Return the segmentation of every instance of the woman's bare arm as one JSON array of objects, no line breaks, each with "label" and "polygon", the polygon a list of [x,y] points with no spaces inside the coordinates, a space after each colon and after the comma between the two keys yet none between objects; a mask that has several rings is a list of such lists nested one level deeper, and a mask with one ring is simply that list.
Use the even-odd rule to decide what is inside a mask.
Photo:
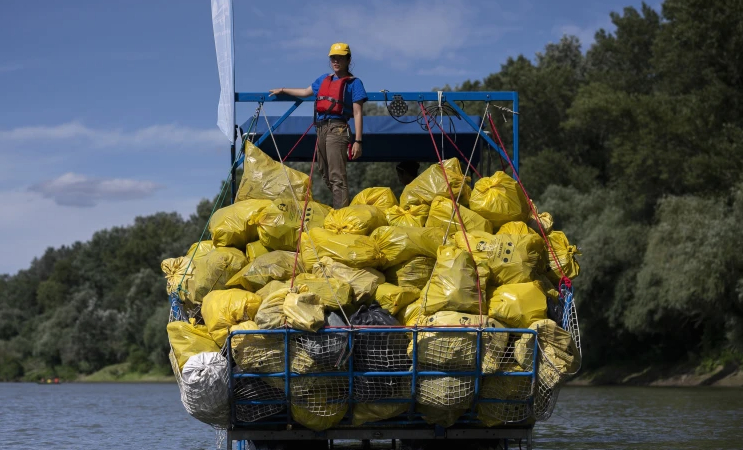
[{"label": "woman's bare arm", "polygon": [[298,97],[307,97],[313,95],[313,91],[311,86],[305,88],[285,88],[273,89],[269,90],[269,95],[274,95],[283,94]]}]

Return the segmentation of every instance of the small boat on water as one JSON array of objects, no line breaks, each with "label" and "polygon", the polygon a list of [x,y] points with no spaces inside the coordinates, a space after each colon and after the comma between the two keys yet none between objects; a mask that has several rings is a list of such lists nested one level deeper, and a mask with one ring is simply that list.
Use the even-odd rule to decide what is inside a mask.
[{"label": "small boat on water", "polygon": [[59,378],[42,378],[41,380],[37,381],[37,384],[50,385],[57,385],[61,384],[61,382]]}]

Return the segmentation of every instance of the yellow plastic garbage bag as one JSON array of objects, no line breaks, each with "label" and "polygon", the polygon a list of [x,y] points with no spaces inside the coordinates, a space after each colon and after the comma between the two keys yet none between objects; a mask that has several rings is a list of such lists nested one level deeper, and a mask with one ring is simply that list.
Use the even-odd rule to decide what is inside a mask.
[{"label": "yellow plastic garbage bag", "polygon": [[395,316],[398,321],[402,324],[409,327],[415,326],[418,322],[419,317],[421,317],[421,303],[420,298],[400,310]]},{"label": "yellow plastic garbage bag", "polygon": [[263,299],[267,297],[276,290],[290,287],[290,281],[284,281],[272,280],[263,287],[255,292],[259,296]]},{"label": "yellow plastic garbage bag", "polygon": [[[538,380],[548,388],[551,389],[579,370],[581,363],[581,354],[569,332],[563,329],[550,319],[544,319],[532,323],[529,328],[536,330],[539,347]],[[531,370],[533,366],[534,335],[524,334],[514,343],[514,357],[517,363],[525,370]]]},{"label": "yellow plastic garbage bag", "polygon": [[264,247],[260,242],[261,241],[257,241],[247,244],[246,249],[246,256],[249,263],[253,261],[258,257],[267,253],[270,251]]},{"label": "yellow plastic garbage bag", "polygon": [[[480,323],[480,315],[462,313],[451,311],[441,311],[432,315],[419,318],[418,327],[472,327],[472,332],[452,332],[448,331],[434,332],[419,332],[417,346],[418,362],[419,366],[435,368],[437,370],[474,370],[477,359],[477,327]],[[413,359],[413,345],[412,340],[407,349],[409,358]],[[495,325],[495,321],[489,320],[485,315],[483,326]]]},{"label": "yellow plastic garbage bag", "polygon": [[423,256],[417,256],[403,263],[394,265],[383,272],[388,282],[401,286],[408,286],[422,289],[429,280],[437,259]]},{"label": "yellow plastic garbage bag", "polygon": [[417,300],[420,296],[420,290],[414,287],[401,287],[389,283],[385,283],[377,287],[375,294],[375,299],[383,309],[387,310],[390,314],[394,315],[407,306]]},{"label": "yellow plastic garbage bag", "polygon": [[[425,226],[428,227],[438,227],[444,230],[448,230],[448,234],[452,234],[461,229],[459,222],[459,216],[455,213],[453,214],[452,202],[449,198],[443,197],[438,197],[433,200],[429,214]],[[492,233],[493,229],[490,222],[478,214],[461,205],[460,204],[459,209],[462,221],[467,231],[476,230]]]},{"label": "yellow plastic garbage bag", "polygon": [[527,235],[499,235],[493,242],[493,246],[488,249],[489,257],[488,264],[491,271],[491,279],[498,285],[527,282],[537,278],[541,271],[545,246],[543,239],[534,233]]},{"label": "yellow plastic garbage bag", "polygon": [[549,235],[553,230],[554,221],[552,215],[548,212],[538,213],[538,219],[534,219],[536,218],[531,214],[527,223],[531,229],[535,231],[537,234],[541,234],[539,226],[536,221],[538,220],[541,225],[544,232]]},{"label": "yellow plastic garbage bag", "polygon": [[438,425],[446,428],[451,426],[467,411],[468,407],[460,408],[439,407],[422,404],[416,404],[416,410],[421,414],[423,419],[428,423]]},{"label": "yellow plastic garbage bag", "polygon": [[220,348],[214,341],[205,327],[195,326],[187,322],[181,321],[172,321],[167,326],[167,331],[170,344],[178,364],[181,370],[189,358],[194,355],[205,352],[219,352]]},{"label": "yellow plastic garbage bag", "polygon": [[[502,403],[480,402],[477,407],[478,417],[486,426],[490,427],[506,423],[521,422],[530,415],[527,401],[533,392],[532,381],[531,377],[525,376],[506,376],[496,375],[483,377],[482,385],[479,397],[488,399],[522,401],[518,403]],[[509,373],[524,371],[515,364],[511,363],[503,366],[501,371]]]},{"label": "yellow plastic garbage bag", "polygon": [[[259,373],[271,373],[284,372],[284,344],[282,335],[258,334],[234,334],[231,340],[231,347],[233,358],[236,363],[243,371]],[[244,321],[230,328],[230,333],[237,331],[246,330],[252,331],[260,329],[254,321]],[[284,380],[280,380],[282,384]]]},{"label": "yellow plastic garbage bag", "polygon": [[194,267],[193,260],[199,259],[206,255],[210,250],[214,249],[212,242],[209,240],[198,243],[194,243],[184,257],[170,258],[166,259],[161,262],[161,269],[165,275],[166,281],[166,290],[169,295],[175,293],[180,285],[182,289],[179,293],[179,297],[182,301],[186,301],[186,284],[193,276],[193,271]]},{"label": "yellow plastic garbage bag", "polygon": [[294,281],[296,285],[302,284],[307,286],[309,291],[319,296],[320,300],[327,310],[339,310],[347,307],[351,305],[353,301],[352,289],[349,283],[330,277],[323,277],[307,273],[303,273],[297,275]]},{"label": "yellow plastic garbage bag", "polygon": [[[440,196],[450,198],[450,192],[440,164],[435,162],[404,188],[400,198],[400,206],[404,208],[410,205],[418,205],[425,204],[430,205],[435,197]],[[469,177],[465,178],[461,170],[460,162],[456,157],[443,161],[444,168],[446,175],[451,186],[451,190],[455,198],[459,197],[459,202],[464,205],[468,205],[471,189],[469,185]],[[462,192],[461,196],[459,196],[460,189]]]},{"label": "yellow plastic garbage bag", "polygon": [[246,140],[245,145],[244,171],[236,197],[237,202],[249,199],[263,199],[274,200],[280,198],[293,200],[294,196],[301,201],[305,199],[310,183],[309,177],[303,173],[285,166],[271,158],[250,142]]},{"label": "yellow plastic garbage bag", "polygon": [[[503,364],[513,360],[512,355],[512,349],[508,345],[512,334],[507,331],[488,331],[483,333],[482,337],[481,360],[481,368],[484,373],[494,373],[502,368]],[[489,317],[486,325],[490,328],[507,329],[505,325]]]},{"label": "yellow plastic garbage bag", "polygon": [[282,251],[274,251],[260,256],[232,277],[227,283],[227,287],[241,287],[250,291],[255,291],[260,289],[270,281],[275,280],[283,281],[291,279],[292,274],[304,272],[304,268],[302,264],[301,258],[297,257],[296,252]]},{"label": "yellow plastic garbage bag", "polygon": [[267,200],[246,200],[218,209],[211,218],[209,222],[209,230],[212,236],[212,242],[217,247],[230,247],[242,249],[249,243],[258,239],[257,228],[257,219],[261,212],[267,207],[271,205],[271,201]]},{"label": "yellow plastic garbage bag", "polygon": [[372,187],[364,189],[355,196],[350,203],[351,206],[356,205],[368,205],[375,206],[382,210],[398,205],[397,198],[389,187]]},{"label": "yellow plastic garbage bag", "polygon": [[335,377],[306,377],[292,378],[291,385],[292,415],[296,421],[309,428],[319,431],[329,428],[337,424],[348,410],[348,377]]},{"label": "yellow plastic garbage bag", "polygon": [[[169,295],[175,293],[182,280],[185,282],[186,278],[190,278],[193,270],[193,265],[189,263],[191,258],[183,257],[178,257],[176,258],[170,258],[166,259],[161,262],[161,269],[165,275],[166,281],[166,290]],[[179,295],[182,301],[185,299],[185,293],[181,292]]]},{"label": "yellow plastic garbage bag", "polygon": [[[337,408],[333,408],[328,414],[321,414],[315,413],[292,402],[291,407],[292,417],[299,423],[306,427],[316,431],[322,431],[331,428],[339,423],[345,415],[348,409],[348,403],[339,404]],[[318,401],[322,400],[318,397]]]},{"label": "yellow plastic garbage bag", "polygon": [[539,281],[500,285],[493,293],[489,300],[489,308],[488,315],[493,318],[512,328],[527,328],[536,321],[547,318],[547,302],[545,293]]},{"label": "yellow plastic garbage bag", "polygon": [[291,328],[301,330],[315,332],[321,328],[324,324],[324,308],[319,296],[313,293],[309,292],[306,285],[300,285],[297,292],[292,292],[288,293],[285,299],[283,307],[287,323]]},{"label": "yellow plastic garbage bag", "polygon": [[484,177],[476,182],[470,200],[470,208],[485,218],[491,221],[496,229],[509,221],[527,221],[530,210],[525,195],[516,181],[504,172],[498,171],[491,177]]},{"label": "yellow plastic garbage bag", "polygon": [[325,218],[323,226],[324,228],[337,234],[351,234],[368,236],[378,227],[387,225],[387,221],[382,210],[375,206],[365,205],[355,205],[342,208],[329,212]]},{"label": "yellow plastic garbage bag", "polygon": [[398,264],[401,264],[415,257],[420,256],[435,258],[437,254],[438,247],[443,244],[444,233],[442,229],[436,228],[404,227],[396,226],[384,226],[376,229],[370,236],[376,243],[378,248],[384,257],[385,261],[383,268],[388,268]]},{"label": "yellow plastic garbage bag", "polygon": [[[547,236],[561,267],[566,276],[572,280],[580,274],[580,267],[575,257],[581,254],[576,245],[571,245],[563,232],[559,231],[553,231]],[[555,260],[551,253],[548,253],[550,269],[547,273],[548,278],[557,285],[562,275]]]},{"label": "yellow plastic garbage bag", "polygon": [[350,285],[355,304],[360,304],[373,297],[379,285],[385,283],[385,278],[383,274],[372,268],[366,268],[356,269],[349,267],[342,263],[334,261],[328,257],[324,257],[318,263],[313,266],[313,274],[320,278],[331,277],[341,281]]},{"label": "yellow plastic garbage bag", "polygon": [[354,268],[375,267],[381,266],[384,262],[383,256],[373,239],[368,236],[348,234],[338,234],[324,229],[316,228],[310,230],[309,233],[303,233],[301,240],[301,256],[305,267],[310,268],[322,258],[327,257]]},{"label": "yellow plastic garbage bag", "polygon": [[201,313],[205,324],[210,334],[219,347],[223,346],[229,333],[229,329],[233,326],[245,321],[253,319],[261,303],[261,298],[256,294],[240,289],[227,289],[229,290],[212,291],[204,297],[201,309]]},{"label": "yellow plastic garbage bag", "polygon": [[404,208],[399,206],[393,206],[385,210],[385,216],[390,226],[424,227],[430,209],[430,205],[426,204],[422,204],[420,205],[408,205]]},{"label": "yellow plastic garbage bag", "polygon": [[468,408],[474,399],[474,391],[475,377],[463,376],[422,376],[418,378],[418,392],[416,399],[419,404],[439,408],[446,408],[454,410]]},{"label": "yellow plastic garbage bag", "polygon": [[187,298],[192,304],[200,304],[204,296],[213,290],[221,290],[225,289],[227,281],[243,268],[247,265],[247,259],[241,250],[229,247],[219,247],[210,251],[203,257],[193,261],[193,277],[186,282]]},{"label": "yellow plastic garbage bag", "polygon": [[[257,229],[260,242],[264,247],[275,250],[296,251],[297,241],[301,232],[300,226],[305,202],[300,203],[298,208],[293,201],[285,199],[277,199],[269,206],[265,208],[257,219]],[[319,203],[310,201],[304,213],[304,223],[307,229],[322,227],[329,208]]]},{"label": "yellow plastic garbage bag", "polygon": [[536,234],[520,235],[504,234],[495,236],[480,232],[467,233],[467,239],[460,233],[455,234],[455,240],[457,247],[466,249],[468,243],[473,252],[473,256],[478,263],[485,261],[490,269],[490,279],[496,286],[507,284],[529,282],[538,277],[545,250],[544,240]]},{"label": "yellow plastic garbage bag", "polygon": [[190,247],[185,256],[189,258],[189,259],[193,257],[194,260],[198,259],[206,255],[210,251],[214,249],[215,247],[212,240],[205,240],[200,242],[196,242]]},{"label": "yellow plastic garbage bag", "polygon": [[[473,257],[478,264],[481,261],[487,261],[489,257],[488,253],[494,239],[495,239],[495,235],[482,231],[476,230],[468,231],[466,233],[466,240],[465,237],[465,233],[460,231],[454,234],[454,238],[453,240],[456,246],[461,249],[467,251],[471,250]],[[451,242],[450,238],[447,242]]]},{"label": "yellow plastic garbage bag", "polygon": [[538,234],[525,223],[520,221],[513,221],[503,224],[497,232],[496,235],[511,234],[515,235]]},{"label": "yellow plastic garbage bag", "polygon": [[423,314],[430,315],[438,311],[456,311],[464,313],[478,313],[480,309],[479,303],[486,300],[478,295],[477,276],[477,270],[474,260],[465,250],[450,245],[439,247],[437,261],[432,274],[431,281],[421,290]]},{"label": "yellow plastic garbage bag", "polygon": [[255,321],[260,329],[274,329],[282,327],[286,320],[286,316],[284,312],[284,302],[286,297],[290,291],[288,287],[280,289],[277,289],[264,298],[255,316]]},{"label": "yellow plastic garbage bag", "polygon": [[409,408],[409,404],[405,403],[355,403],[353,410],[353,415],[352,422],[354,426],[359,426],[363,424],[392,418],[405,413]]}]

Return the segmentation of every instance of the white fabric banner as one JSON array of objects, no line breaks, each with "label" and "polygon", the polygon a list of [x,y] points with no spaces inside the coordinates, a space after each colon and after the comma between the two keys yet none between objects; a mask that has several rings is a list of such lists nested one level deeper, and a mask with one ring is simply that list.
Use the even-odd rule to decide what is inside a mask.
[{"label": "white fabric banner", "polygon": [[211,0],[213,30],[220,84],[221,89],[218,108],[218,119],[217,124],[220,130],[227,136],[230,143],[234,143],[235,112],[234,101],[234,52],[233,33],[232,0]]}]

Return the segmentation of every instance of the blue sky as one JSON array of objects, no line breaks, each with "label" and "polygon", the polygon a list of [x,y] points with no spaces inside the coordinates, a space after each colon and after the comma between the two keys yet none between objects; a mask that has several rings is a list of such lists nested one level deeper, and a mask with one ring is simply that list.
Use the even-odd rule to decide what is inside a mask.
[{"label": "blue sky", "polygon": [[[5,0],[0,17],[0,237],[0,273],[16,273],[47,248],[89,239],[97,229],[132,223],[135,216],[173,210],[188,216],[201,198],[212,196],[229,169],[229,145],[216,127],[216,111],[219,92],[209,0],[166,1],[45,1]],[[347,41],[354,52],[355,74],[363,80],[367,90],[417,91],[484,77],[497,70],[508,57],[523,54],[530,57],[565,34],[577,35],[587,47],[598,28],[612,29],[608,13],[641,3],[633,0],[579,1],[536,0],[515,2],[491,1],[397,1],[351,2],[342,7],[315,2],[289,1],[254,2],[235,0],[235,15],[237,91],[253,92],[286,86],[307,87],[315,77],[327,71],[327,49],[332,42]],[[255,106],[238,105],[238,121],[246,120]]]}]

